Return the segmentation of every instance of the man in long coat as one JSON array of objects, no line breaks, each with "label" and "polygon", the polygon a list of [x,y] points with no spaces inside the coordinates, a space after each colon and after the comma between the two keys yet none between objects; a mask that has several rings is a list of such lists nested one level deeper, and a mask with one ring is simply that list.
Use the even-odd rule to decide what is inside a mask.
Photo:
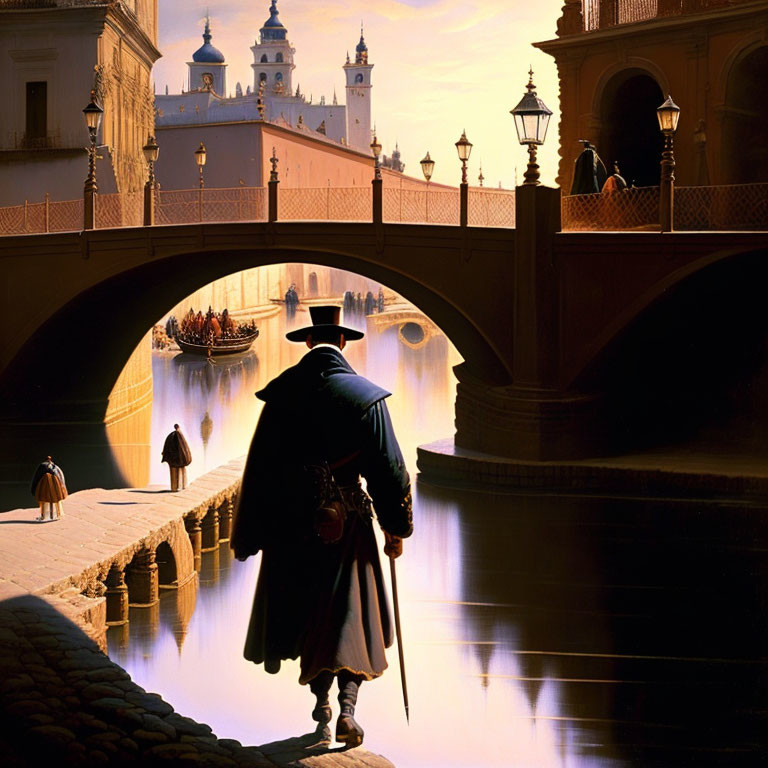
[{"label": "man in long coat", "polygon": [[169,464],[171,491],[187,488],[187,475],[186,468],[192,461],[191,452],[185,438],[181,432],[178,424],[174,424],[174,430],[166,437],[162,453],[162,462]]},{"label": "man in long coat", "polygon": [[[341,353],[346,341],[363,338],[362,332],[339,326],[339,307],[310,307],[313,326],[287,333],[288,340],[305,342],[311,350],[295,365],[270,382],[257,396],[265,402],[248,456],[230,544],[239,560],[262,551],[262,562],[244,653],[246,659],[265,665],[266,672],[278,673],[282,660],[300,658],[300,684],[308,684],[316,699],[313,717],[322,740],[330,740],[329,692],[335,676],[338,682],[341,712],[336,725],[336,740],[355,747],[362,742],[363,730],[353,717],[360,683],[380,676],[387,667],[385,649],[393,643],[392,625],[374,533],[371,500],[386,540],[385,554],[396,558],[402,551],[402,539],[413,532],[409,479],[384,400],[390,394],[354,372]],[[319,497],[332,495],[333,480],[338,488],[344,525],[331,536],[318,520]],[[325,467],[324,479],[317,483],[317,467]],[[367,480],[367,494],[359,484],[361,474]]]}]

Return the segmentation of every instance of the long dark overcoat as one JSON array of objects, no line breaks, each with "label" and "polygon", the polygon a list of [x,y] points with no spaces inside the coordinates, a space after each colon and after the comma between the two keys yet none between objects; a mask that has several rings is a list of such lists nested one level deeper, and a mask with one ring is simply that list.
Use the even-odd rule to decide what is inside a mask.
[{"label": "long dark overcoat", "polygon": [[370,680],[386,669],[385,648],[392,644],[392,624],[370,512],[360,492],[352,492],[363,502],[350,506],[341,541],[325,545],[313,531],[311,495],[307,493],[305,465],[323,459],[336,466],[333,473],[340,486],[353,489],[360,474],[365,478],[379,524],[390,534],[405,537],[412,532],[409,479],[384,400],[390,394],[355,373],[338,349],[325,346],[313,349],[256,395],[265,402],[248,456],[230,544],[238,557],[264,553],[243,655],[255,663],[264,663],[267,672],[278,672],[281,660],[301,658],[301,683],[306,683],[323,670],[337,672],[345,668]]},{"label": "long dark overcoat", "polygon": [[167,462],[170,467],[179,468],[188,466],[192,460],[191,452],[187,442],[181,431],[175,429],[166,438],[162,452],[162,462]]}]

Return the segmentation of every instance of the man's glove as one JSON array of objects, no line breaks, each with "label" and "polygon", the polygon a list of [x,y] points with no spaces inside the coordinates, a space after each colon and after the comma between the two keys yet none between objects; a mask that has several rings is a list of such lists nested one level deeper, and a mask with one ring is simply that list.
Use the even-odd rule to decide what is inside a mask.
[{"label": "man's glove", "polygon": [[394,559],[400,556],[403,550],[403,541],[401,537],[394,536],[385,531],[384,531],[385,539],[384,553],[390,558]]}]

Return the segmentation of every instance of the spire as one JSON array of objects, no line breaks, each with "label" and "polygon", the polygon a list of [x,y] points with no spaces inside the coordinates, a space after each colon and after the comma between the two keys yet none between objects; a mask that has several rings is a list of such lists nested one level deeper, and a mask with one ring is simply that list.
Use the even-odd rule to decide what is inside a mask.
[{"label": "spire", "polygon": [[334,86],[333,97],[333,105],[338,105],[337,96],[335,87]]},{"label": "spire", "polygon": [[269,19],[265,22],[260,32],[262,43],[266,40],[285,40],[287,31],[279,19],[279,11],[277,7],[277,0],[271,0],[271,4],[269,9],[270,15]]},{"label": "spire", "polygon": [[210,17],[208,9],[206,11],[206,20],[203,37],[205,44],[210,44],[212,37],[210,29]]},{"label": "spire", "polygon": [[355,64],[368,64],[368,49],[364,39],[364,34],[363,23],[361,20],[361,31],[360,40],[356,48]]}]

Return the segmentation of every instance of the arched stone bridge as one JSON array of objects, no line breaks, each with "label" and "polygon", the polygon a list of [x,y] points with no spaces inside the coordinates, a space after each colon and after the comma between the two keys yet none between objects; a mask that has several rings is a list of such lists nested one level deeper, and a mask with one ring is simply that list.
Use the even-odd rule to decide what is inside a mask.
[{"label": "arched stone bridge", "polygon": [[[198,224],[0,238],[5,323],[0,346],[0,433],[6,446],[12,446],[28,423],[97,422],[104,414],[110,389],[141,336],[166,310],[204,284],[238,270],[271,263],[297,261],[337,267],[364,274],[392,288],[413,303],[447,334],[466,362],[457,368],[456,444],[468,448],[527,460],[585,456],[596,448],[606,392],[619,385],[600,375],[614,368],[609,353],[623,343],[634,344],[631,331],[642,318],[674,303],[675,289],[718,265],[727,265],[720,286],[726,298],[729,269],[768,252],[767,232],[653,232],[560,233],[560,190],[521,186],[516,193],[516,229],[398,224],[323,222]],[[666,321],[680,325],[673,310]]]},{"label": "arched stone bridge", "polygon": [[[401,343],[412,349],[418,349],[424,346],[433,338],[443,333],[426,315],[408,306],[388,308],[385,312],[368,315],[366,319],[368,325],[382,332],[393,327],[397,328],[398,336]],[[409,334],[409,327],[413,327],[413,332]]]}]

